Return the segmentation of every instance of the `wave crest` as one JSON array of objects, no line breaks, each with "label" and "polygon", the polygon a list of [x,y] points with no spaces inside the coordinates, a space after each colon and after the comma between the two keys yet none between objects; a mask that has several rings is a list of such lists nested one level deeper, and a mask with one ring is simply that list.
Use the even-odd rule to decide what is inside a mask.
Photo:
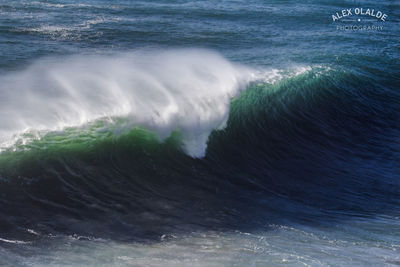
[{"label": "wave crest", "polygon": [[232,63],[216,53],[205,50],[188,49],[186,50],[154,51],[125,53],[111,56],[75,56],[61,60],[47,59],[37,62],[21,72],[11,74],[0,78],[0,97],[1,101],[0,112],[0,148],[8,146],[18,134],[35,131],[44,132],[61,130],[67,127],[76,127],[101,118],[125,117],[130,118],[124,127],[139,125],[156,132],[160,139],[164,139],[177,129],[181,132],[185,152],[194,157],[204,156],[208,136],[212,130],[224,127],[228,118],[230,101],[254,76],[253,71],[246,67]]}]

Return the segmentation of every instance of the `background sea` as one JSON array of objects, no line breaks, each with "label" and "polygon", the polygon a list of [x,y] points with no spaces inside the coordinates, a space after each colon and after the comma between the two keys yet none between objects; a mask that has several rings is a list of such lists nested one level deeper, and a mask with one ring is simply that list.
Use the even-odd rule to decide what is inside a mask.
[{"label": "background sea", "polygon": [[[0,0],[0,266],[220,266],[400,266],[400,1],[261,1],[128,1],[82,0],[16,1]],[[385,22],[372,17],[354,16],[333,22],[332,15],[350,8],[375,9],[388,15]],[[383,26],[377,30],[341,28],[352,25],[361,26]]]}]

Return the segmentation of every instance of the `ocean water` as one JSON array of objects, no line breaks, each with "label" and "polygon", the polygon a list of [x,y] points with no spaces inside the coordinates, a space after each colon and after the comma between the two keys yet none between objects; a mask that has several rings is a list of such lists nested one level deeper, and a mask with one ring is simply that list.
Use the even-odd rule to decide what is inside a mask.
[{"label": "ocean water", "polygon": [[[244,1],[196,1],[60,0],[20,1],[0,0],[0,266],[398,266],[400,262],[400,3],[396,1]],[[377,11],[386,14],[384,21]]]}]

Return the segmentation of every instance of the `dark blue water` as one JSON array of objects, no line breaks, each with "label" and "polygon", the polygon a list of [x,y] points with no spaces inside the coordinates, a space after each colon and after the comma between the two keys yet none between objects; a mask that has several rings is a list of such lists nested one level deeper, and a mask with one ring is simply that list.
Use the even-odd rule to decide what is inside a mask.
[{"label": "dark blue water", "polygon": [[[283,265],[332,266],[398,265],[400,245],[400,93],[399,34],[400,10],[398,1],[304,1],[150,1],[0,1],[0,263],[7,266],[90,265],[143,266],[267,266]],[[348,9],[354,13],[356,8],[375,12],[375,16],[355,14],[333,21],[331,16]],[[377,11],[386,14],[385,21],[377,17]]]}]

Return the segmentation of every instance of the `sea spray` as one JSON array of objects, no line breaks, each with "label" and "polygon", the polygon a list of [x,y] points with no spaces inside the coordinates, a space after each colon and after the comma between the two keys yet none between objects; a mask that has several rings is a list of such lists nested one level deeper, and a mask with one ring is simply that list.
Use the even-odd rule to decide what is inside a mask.
[{"label": "sea spray", "polygon": [[217,53],[199,49],[180,49],[182,50],[132,52],[109,56],[74,56],[56,60],[52,59],[43,59],[30,66],[26,70],[0,77],[0,147],[7,147],[20,137],[21,133],[28,133],[37,137],[46,132],[62,130],[67,127],[75,127],[86,124],[95,120],[107,118],[111,121],[116,117],[126,117],[129,121],[123,127],[142,126],[155,132],[160,139],[170,136],[171,132],[178,130],[182,135],[183,148],[188,155],[199,158],[204,155],[209,134],[214,129],[220,129],[226,124],[231,99],[254,78],[255,74],[251,69],[230,62]]}]

